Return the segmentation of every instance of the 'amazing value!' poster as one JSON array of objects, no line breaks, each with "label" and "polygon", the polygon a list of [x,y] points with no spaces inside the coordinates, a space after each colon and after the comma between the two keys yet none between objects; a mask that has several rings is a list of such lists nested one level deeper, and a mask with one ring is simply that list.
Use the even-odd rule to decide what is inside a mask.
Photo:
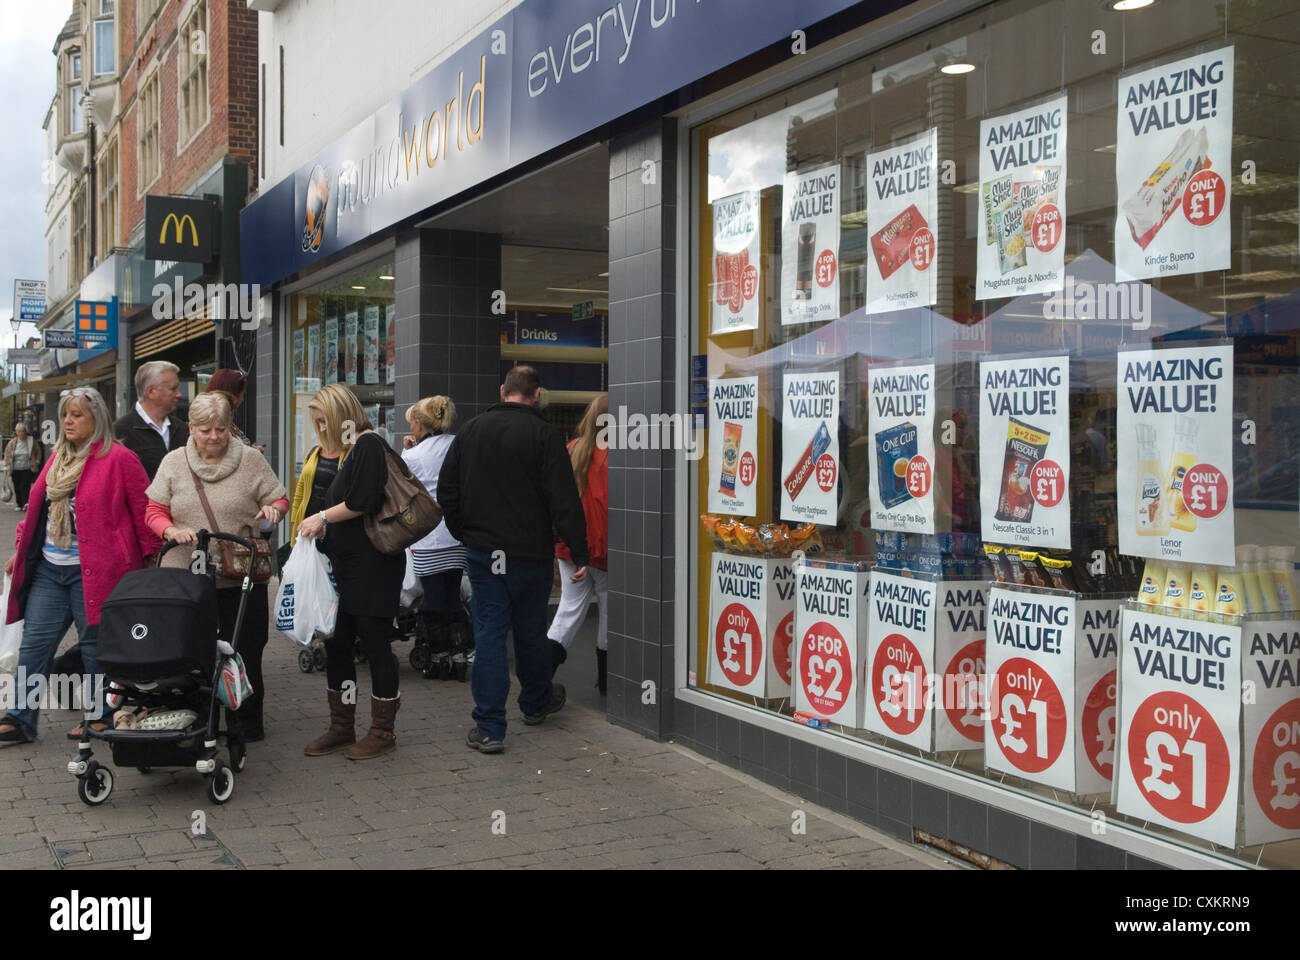
[{"label": "'amazing value!' poster", "polygon": [[837,485],[839,469],[839,375],[837,371],[785,375],[782,388],[782,460],[781,519],[801,523],[835,524],[837,515]]}]

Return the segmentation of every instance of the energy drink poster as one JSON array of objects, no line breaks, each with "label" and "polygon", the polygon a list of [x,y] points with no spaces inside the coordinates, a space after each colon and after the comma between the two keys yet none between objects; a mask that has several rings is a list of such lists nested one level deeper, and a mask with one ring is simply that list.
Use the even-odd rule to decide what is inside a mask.
[{"label": "energy drink poster", "polygon": [[713,557],[710,608],[710,655],[706,681],[714,685],[764,698],[788,696],[790,688],[790,644],[795,606],[794,563],[788,559],[760,559],[715,553]]},{"label": "energy drink poster", "polygon": [[840,317],[838,282],[838,256],[840,236],[839,194],[840,165],[833,164],[811,171],[786,173],[783,186],[781,320],[783,325],[831,320]]},{"label": "energy drink poster", "polygon": [[1076,604],[1073,597],[1017,591],[996,585],[990,590],[986,649],[989,690],[989,709],[985,743],[985,766],[1048,786],[1073,792],[1076,786],[1074,705]]},{"label": "energy drink poster", "polygon": [[324,348],[324,384],[339,383],[339,322],[336,314],[327,314],[325,321]]},{"label": "energy drink poster", "polygon": [[713,294],[711,308],[711,330],[714,335],[757,329],[759,316],[758,296],[760,280],[760,197],[758,191],[746,191],[720,199],[712,204],[713,238]]},{"label": "energy drink poster", "polygon": [[358,342],[359,328],[357,311],[352,310],[345,313],[344,330],[344,382],[349,385],[354,385],[358,383]]},{"label": "energy drink poster", "polygon": [[1253,683],[1254,697],[1243,701],[1243,726],[1245,751],[1245,846],[1292,839],[1300,835],[1300,651],[1300,620],[1249,620],[1245,622],[1244,681]]},{"label": "energy drink poster", "polygon": [[986,672],[987,583],[978,581],[943,581],[938,584],[938,607],[935,636],[935,668],[944,672],[939,681],[942,698],[935,712],[934,749],[939,752],[980,748],[984,743],[988,696]]},{"label": "energy drink poster", "polygon": [[367,304],[365,308],[363,332],[364,338],[363,367],[363,375],[362,379],[365,384],[379,384],[379,306],[375,304]]},{"label": "energy drink poster", "polygon": [[1119,78],[1116,153],[1117,202],[1114,240],[1116,279],[1136,279],[1225,269],[1231,265],[1231,215],[1234,48],[1230,46]]},{"label": "energy drink poster", "polygon": [[982,361],[980,365],[981,401],[980,432],[980,490],[984,539],[991,543],[1069,549],[1070,543],[1069,473],[1070,469],[1069,400],[1069,356],[1053,356]]},{"label": "energy drink poster", "polygon": [[795,569],[796,599],[794,636],[798,645],[795,660],[794,706],[796,718],[817,725],[836,723],[851,728],[861,728],[864,706],[860,670],[865,654],[865,623],[869,572],[846,568],[797,565]]},{"label": "energy drink poster", "polygon": [[1119,543],[1121,553],[1187,564],[1229,565],[1235,562],[1233,446],[1233,349],[1231,344],[1203,347],[1126,351],[1118,353],[1117,480]]},{"label": "energy drink poster", "polygon": [[1063,96],[1024,110],[980,122],[980,178],[977,257],[977,298],[982,300],[1061,290],[1064,279],[1064,235],[1066,214],[1067,98]]},{"label": "energy drink poster", "polygon": [[1110,794],[1115,768],[1116,740],[1118,732],[1117,685],[1118,642],[1121,625],[1121,602],[1116,600],[1079,599],[1076,604],[1076,682],[1074,690],[1074,716],[1077,729],[1076,747],[1078,755],[1076,792],[1081,795]]},{"label": "energy drink poster", "polygon": [[1242,707],[1241,626],[1172,616],[1126,608],[1122,616],[1119,704],[1120,716],[1117,764],[1117,811],[1228,847],[1236,845]]},{"label": "energy drink poster", "polygon": [[935,364],[910,366],[870,367],[868,375],[869,430],[874,448],[870,456],[870,495],[872,528],[929,534],[935,532],[935,512],[933,482],[935,459],[934,431],[935,401]]},{"label": "energy drink poster", "polygon": [[868,595],[868,614],[866,674],[867,682],[865,720],[866,729],[926,751],[932,750],[933,722],[930,690],[933,683],[935,643],[937,583],[932,580],[900,576],[878,570],[872,571]]},{"label": "energy drink poster", "polygon": [[868,155],[868,223],[875,229],[870,238],[870,254],[867,258],[867,296],[866,311],[868,315],[937,303],[936,235],[937,131],[933,129],[904,144]]},{"label": "energy drink poster", "polygon": [[758,381],[757,376],[709,380],[709,481],[708,510],[713,513],[750,517],[756,516]]},{"label": "energy drink poster", "polygon": [[837,487],[840,455],[838,430],[840,382],[838,371],[784,375],[782,389],[782,461],[781,520],[834,524],[837,516]]}]

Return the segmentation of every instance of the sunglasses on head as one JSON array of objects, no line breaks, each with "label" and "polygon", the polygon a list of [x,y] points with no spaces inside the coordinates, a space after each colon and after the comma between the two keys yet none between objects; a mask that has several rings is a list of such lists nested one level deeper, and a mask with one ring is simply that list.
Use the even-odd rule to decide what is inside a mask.
[{"label": "sunglasses on head", "polygon": [[60,398],[67,397],[79,397],[88,395],[91,391],[91,388],[82,387],[64,390],[59,394]]}]

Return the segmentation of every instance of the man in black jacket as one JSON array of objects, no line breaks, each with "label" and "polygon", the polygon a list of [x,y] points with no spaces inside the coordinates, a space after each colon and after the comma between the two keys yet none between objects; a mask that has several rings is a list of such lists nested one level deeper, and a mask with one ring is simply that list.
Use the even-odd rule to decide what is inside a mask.
[{"label": "man in black jacket", "polygon": [[142,364],[135,373],[135,386],[138,399],[132,412],[118,419],[113,426],[117,438],[139,458],[149,478],[153,479],[164,456],[169,452],[183,447],[188,442],[188,424],[174,414],[181,395],[177,365],[164,361],[153,361]]},{"label": "man in black jacket", "polygon": [[551,653],[546,631],[546,609],[551,588],[556,532],[569,548],[576,566],[575,583],[585,578],[588,559],[585,517],[562,436],[537,411],[541,385],[537,372],[527,365],[511,368],[501,389],[501,401],[462,427],[448,451],[437,483],[437,497],[449,531],[466,546],[475,630],[475,658],[471,681],[476,727],[468,734],[467,745],[484,753],[501,752],[506,728],[505,705],[510,685],[504,635],[513,627],[516,670],[522,688],[518,701],[526,724],[538,724],[565,704],[565,689],[552,681]]}]

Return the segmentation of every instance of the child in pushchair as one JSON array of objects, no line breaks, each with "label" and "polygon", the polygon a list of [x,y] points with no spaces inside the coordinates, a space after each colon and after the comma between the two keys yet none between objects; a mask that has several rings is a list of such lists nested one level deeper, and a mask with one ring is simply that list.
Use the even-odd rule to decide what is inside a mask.
[{"label": "child in pushchair", "polygon": [[[95,759],[90,744],[96,738],[109,744],[114,766],[133,766],[146,774],[153,767],[193,767],[205,776],[207,797],[214,803],[225,803],[234,792],[234,773],[245,767],[245,745],[232,699],[250,691],[230,690],[223,669],[235,655],[252,582],[244,577],[233,638],[221,638],[213,566],[196,573],[192,568],[162,568],[162,556],[178,544],[167,540],[158,555],[158,567],[127,573],[103,604],[98,643],[98,663],[107,684],[105,701],[116,709],[114,726],[97,732],[87,716],[76,756],[67,767],[78,780],[78,795],[86,804],[97,805],[109,799],[114,783],[111,769]],[[249,541],[229,534],[198,530],[195,554],[207,558],[210,539],[224,539],[251,549]],[[229,764],[218,758],[218,739],[225,735]],[[225,702],[225,728],[219,726],[219,707]]]}]

